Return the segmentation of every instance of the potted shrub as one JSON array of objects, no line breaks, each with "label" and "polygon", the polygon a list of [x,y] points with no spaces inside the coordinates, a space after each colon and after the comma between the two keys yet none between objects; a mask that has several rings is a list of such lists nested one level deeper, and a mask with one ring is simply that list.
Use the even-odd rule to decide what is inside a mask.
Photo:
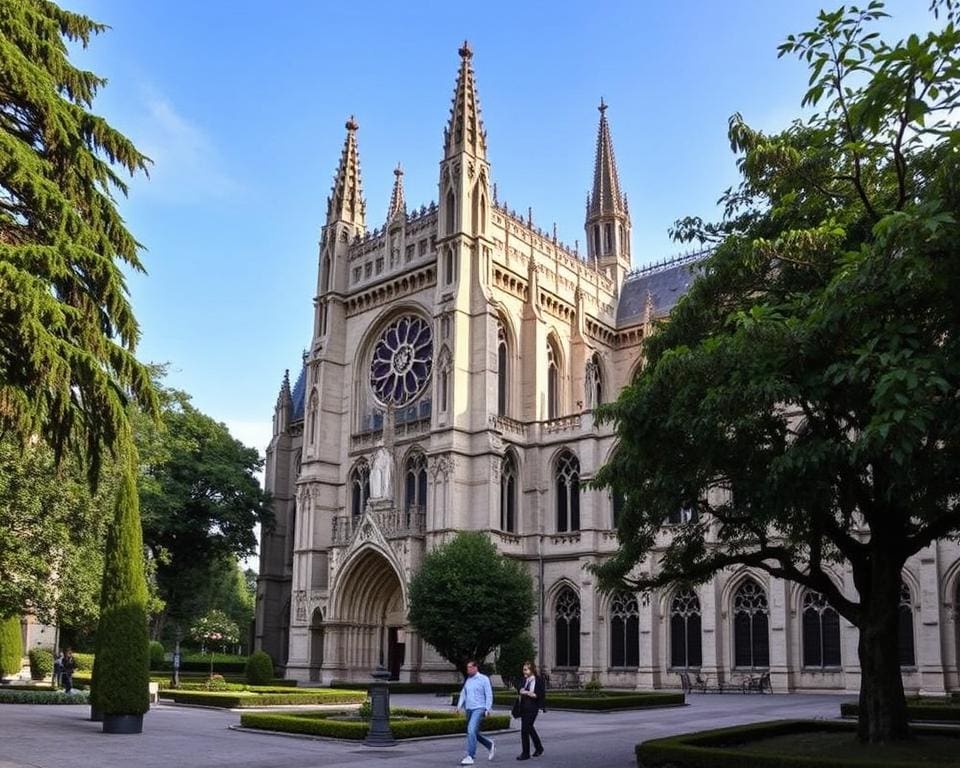
[{"label": "potted shrub", "polygon": [[103,733],[141,733],[143,714],[149,710],[149,657],[147,623],[147,594],[143,557],[142,534],[136,478],[135,450],[130,448],[118,493],[114,519],[107,540],[94,677],[95,681],[95,708],[103,713]]}]

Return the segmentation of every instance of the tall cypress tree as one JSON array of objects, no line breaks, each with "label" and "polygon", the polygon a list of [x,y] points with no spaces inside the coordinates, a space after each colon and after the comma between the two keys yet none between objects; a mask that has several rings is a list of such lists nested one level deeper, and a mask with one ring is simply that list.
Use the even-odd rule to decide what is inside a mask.
[{"label": "tall cypress tree", "polygon": [[131,394],[149,410],[157,409],[148,372],[133,355],[140,332],[128,298],[122,267],[142,272],[138,243],[125,226],[114,202],[114,192],[127,193],[121,173],[145,172],[149,161],[126,137],[89,110],[105,79],[69,64],[67,44],[86,44],[106,27],[45,0],[0,0],[0,430],[27,440],[40,436],[59,453],[72,446],[83,453],[91,482],[95,483],[104,457],[117,448],[129,424],[125,406]]},{"label": "tall cypress tree", "polygon": [[0,618],[0,675],[12,675],[18,673],[21,668],[23,652],[22,642],[21,625],[19,616],[12,616],[5,618]]},{"label": "tall cypress tree", "polygon": [[138,715],[149,710],[149,659],[147,617],[147,592],[144,568],[142,534],[137,486],[137,467],[136,452],[131,444],[118,493],[114,519],[106,546],[100,622],[97,637],[97,654],[95,662],[95,688],[94,707],[106,715]]}]

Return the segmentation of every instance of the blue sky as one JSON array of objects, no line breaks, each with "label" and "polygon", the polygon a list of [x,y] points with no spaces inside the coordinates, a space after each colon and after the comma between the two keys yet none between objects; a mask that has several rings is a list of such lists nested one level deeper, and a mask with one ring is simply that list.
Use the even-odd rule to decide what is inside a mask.
[{"label": "blue sky", "polygon": [[[797,115],[807,72],[795,59],[776,59],[776,47],[787,34],[810,29],[821,3],[801,1],[549,2],[264,2],[75,0],[64,4],[112,26],[75,60],[110,80],[94,107],[155,160],[150,180],[136,180],[121,210],[143,246],[149,276],[130,279],[132,297],[143,331],[140,358],[170,364],[169,383],[191,393],[198,408],[228,424],[236,436],[262,450],[269,439],[273,407],[284,368],[295,370],[310,340],[319,233],[349,114],[356,116],[369,228],[382,224],[397,161],[403,163],[408,206],[435,200],[442,141],[463,38],[471,41],[493,175],[501,200],[520,211],[532,207],[535,222],[571,244],[582,237],[584,199],[591,182],[599,98],[606,99],[623,189],[630,195],[635,267],[679,252],[666,233],[673,220],[686,215],[716,216],[715,200],[737,177],[726,137],[727,118],[738,110],[755,126],[774,131]],[[892,38],[930,27],[926,0],[904,0],[887,4],[895,18],[885,26]]]}]

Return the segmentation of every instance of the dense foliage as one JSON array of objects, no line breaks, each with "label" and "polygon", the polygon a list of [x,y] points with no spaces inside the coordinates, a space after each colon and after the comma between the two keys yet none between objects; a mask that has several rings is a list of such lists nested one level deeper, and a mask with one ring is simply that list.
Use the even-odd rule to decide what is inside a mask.
[{"label": "dense foliage", "polygon": [[422,638],[465,674],[467,660],[484,660],[495,648],[528,628],[534,612],[534,599],[531,579],[520,564],[501,555],[482,532],[460,532],[451,540],[428,553],[410,585],[410,621]]},{"label": "dense foliage", "polygon": [[70,64],[68,45],[85,46],[106,27],[81,15],[65,11],[47,0],[3,0],[0,4],[0,208],[0,432],[12,434],[24,445],[40,437],[60,456],[68,447],[82,453],[90,481],[95,485],[106,455],[124,443],[129,433],[127,406],[131,394],[151,412],[155,402],[148,372],[133,356],[140,331],[127,295],[123,269],[142,271],[138,244],[117,211],[114,194],[127,192],[121,173],[145,172],[148,161],[129,140],[89,109],[105,79]]},{"label": "dense foliage", "polygon": [[[698,278],[665,324],[643,345],[646,364],[636,380],[601,416],[615,425],[620,447],[596,479],[625,499],[618,554],[597,570],[605,587],[649,588],[704,579],[729,566],[744,564],[819,592],[860,632],[860,739],[876,742],[900,739],[908,734],[897,645],[898,606],[902,570],[909,557],[960,529],[960,338],[960,222],[960,137],[952,118],[960,96],[960,36],[953,2],[933,3],[947,23],[941,30],[888,45],[872,29],[883,8],[877,4],[820,13],[815,30],[786,39],[780,55],[796,55],[811,68],[810,86],[803,103],[820,111],[772,137],[752,129],[736,114],[728,133],[743,179],[724,195],[725,218],[714,225],[690,218],[678,224],[676,236],[710,244],[714,254],[698,267]],[[694,514],[665,541],[660,534],[664,520],[683,508]],[[845,589],[835,575],[841,565],[851,570],[856,595]],[[653,551],[657,568],[639,568]]]}]

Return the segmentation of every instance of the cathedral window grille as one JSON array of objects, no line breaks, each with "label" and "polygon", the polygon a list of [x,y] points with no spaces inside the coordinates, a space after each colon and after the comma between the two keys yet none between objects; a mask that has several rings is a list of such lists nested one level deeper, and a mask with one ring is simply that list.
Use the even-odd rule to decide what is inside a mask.
[{"label": "cathedral window grille", "polygon": [[734,597],[734,666],[742,668],[767,668],[769,664],[769,613],[767,597],[764,589],[751,578],[741,584]]},{"label": "cathedral window grille", "polygon": [[601,252],[600,241],[600,226],[599,224],[594,227],[593,237],[594,251],[594,256],[599,256]]},{"label": "cathedral window grille", "polygon": [[605,241],[604,246],[604,252],[608,254],[613,251],[613,225],[608,223],[604,227],[604,237]]},{"label": "cathedral window grille", "polygon": [[899,656],[900,666],[916,666],[914,634],[914,613],[911,593],[909,587],[901,582],[898,612],[898,622]]},{"label": "cathedral window grille", "polygon": [[405,262],[409,262],[412,261],[415,255],[415,246],[412,244],[406,246],[405,251]]},{"label": "cathedral window grille", "polygon": [[440,411],[446,413],[448,409],[448,371],[444,368],[440,374],[439,380],[440,388],[439,401]]},{"label": "cathedral window grille", "polygon": [[364,274],[365,278],[370,278],[372,274],[372,269],[373,267],[372,262],[369,261],[364,264]]},{"label": "cathedral window grille", "polygon": [[700,601],[692,589],[685,588],[677,591],[672,599],[670,607],[670,626],[671,668],[700,668],[702,661],[701,611]]},{"label": "cathedral window grille", "polygon": [[512,455],[508,453],[502,460],[500,484],[500,526],[503,531],[513,533],[517,532],[517,470],[516,463]]},{"label": "cathedral window grille", "polygon": [[445,284],[449,285],[453,283],[454,279],[454,262],[453,251],[449,246],[445,250]]},{"label": "cathedral window grille", "polygon": [[353,269],[353,282],[356,283],[360,281],[362,274],[361,268],[362,267],[358,266]]},{"label": "cathedral window grille", "polygon": [[559,413],[559,363],[558,354],[553,344],[548,342],[546,353],[547,359],[547,415],[548,419],[554,419],[558,417]]},{"label": "cathedral window grille", "polygon": [[557,532],[576,531],[580,530],[580,483],[579,479],[580,467],[577,457],[569,451],[564,451],[558,459],[556,473],[556,490]]},{"label": "cathedral window grille", "polygon": [[603,392],[604,388],[601,361],[599,355],[595,353],[591,359],[590,370],[587,378],[588,384],[591,388],[590,398],[591,406],[595,408],[603,403]]},{"label": "cathedral window grille", "polygon": [[362,462],[354,468],[351,474],[350,482],[351,494],[351,516],[356,521],[363,513],[370,495],[369,467],[366,462]]},{"label": "cathedral window grille", "polygon": [[802,618],[803,666],[816,668],[821,667],[836,667],[841,665],[841,642],[839,616],[837,612],[827,601],[823,594],[808,590],[803,594]]},{"label": "cathedral window grille", "polygon": [[432,330],[429,323],[421,318],[411,315],[404,315],[389,324],[381,333],[374,347],[370,368],[370,386],[379,403],[400,406],[408,404],[418,396],[429,380],[433,362]]},{"label": "cathedral window grille", "polygon": [[611,667],[639,667],[639,606],[636,596],[625,592],[615,594],[611,602],[609,623],[610,631]]},{"label": "cathedral window grille", "polygon": [[498,339],[497,343],[498,355],[498,414],[502,416],[507,416],[509,381],[509,374],[508,347],[505,329],[502,323],[498,323]]},{"label": "cathedral window grille", "polygon": [[378,257],[375,262],[375,271],[377,275],[381,274],[383,270],[384,266],[384,261],[383,257]]},{"label": "cathedral window grille", "polygon": [[404,508],[408,521],[412,513],[425,512],[427,496],[427,465],[424,453],[416,452],[407,459],[405,473]]},{"label": "cathedral window grille", "polygon": [[428,243],[427,239],[421,239],[418,244],[418,253],[421,257],[426,255],[428,248]]},{"label": "cathedral window grille", "polygon": [[556,667],[578,667],[580,663],[580,621],[581,615],[579,598],[570,587],[565,587],[558,596],[555,605],[555,628],[556,634],[555,663]]}]

